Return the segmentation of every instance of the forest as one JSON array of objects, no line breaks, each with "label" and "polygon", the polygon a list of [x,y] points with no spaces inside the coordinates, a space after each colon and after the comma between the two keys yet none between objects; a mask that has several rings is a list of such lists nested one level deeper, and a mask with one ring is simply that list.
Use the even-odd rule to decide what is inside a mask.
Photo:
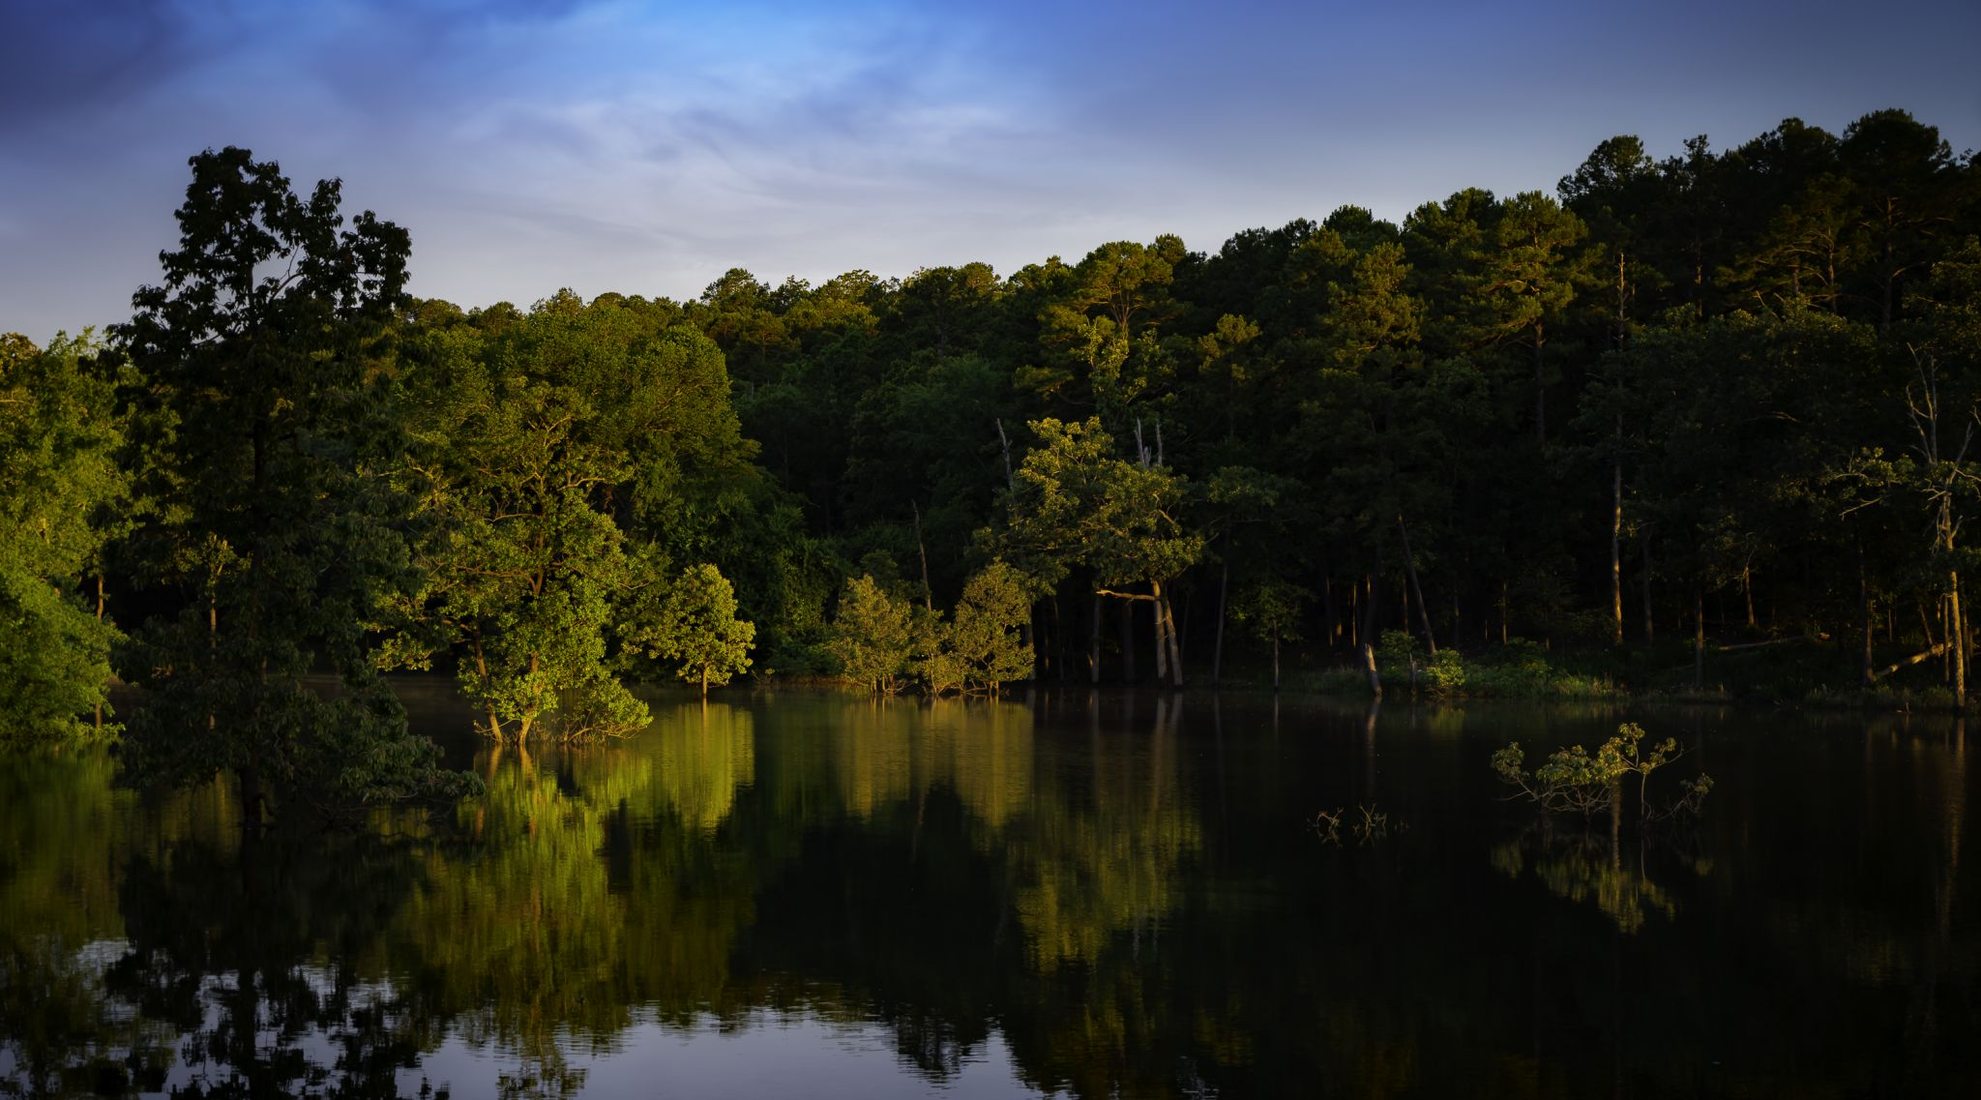
[{"label": "forest", "polygon": [[[494,739],[587,738],[640,728],[648,709],[627,685],[679,677],[704,693],[734,680],[841,680],[875,692],[996,693],[1012,684],[1280,684],[1347,691],[1406,680],[1442,694],[1637,691],[1963,705],[1973,633],[1960,593],[1972,556],[1963,528],[1981,492],[1981,162],[1902,110],[1882,110],[1833,134],[1793,119],[1739,146],[1655,151],[1628,135],[1605,140],[1549,193],[1464,190],[1388,223],[1353,205],[1194,251],[1175,236],[1111,243],[1000,275],[984,263],[773,284],[731,269],[690,302],[610,293],[473,309],[408,295],[409,231],[372,213],[344,214],[337,180],[298,192],[275,164],[233,147],[192,156],[176,247],[103,335],[0,338],[0,740],[23,744],[114,738],[131,773],[174,784],[231,772],[246,806],[344,807],[458,790],[426,739],[409,734],[384,672],[451,671]],[[126,715],[107,708],[113,682],[140,688]]]}]

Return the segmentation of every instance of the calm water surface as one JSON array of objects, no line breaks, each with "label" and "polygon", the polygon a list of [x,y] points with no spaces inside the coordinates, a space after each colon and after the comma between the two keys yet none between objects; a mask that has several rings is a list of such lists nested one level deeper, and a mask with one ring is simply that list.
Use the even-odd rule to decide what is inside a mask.
[{"label": "calm water surface", "polygon": [[[487,796],[434,818],[404,817],[332,839],[274,836],[244,849],[225,789],[149,801],[113,787],[111,762],[91,756],[14,763],[0,774],[0,1093],[55,1094],[586,1096],[1968,1096],[1981,1094],[1981,926],[1966,807],[1977,780],[1965,732],[1948,720],[1827,718],[1744,711],[1385,706],[1377,713],[1316,702],[1041,693],[1022,703],[923,703],[790,693],[657,702],[651,730],[597,749],[522,752],[479,744],[443,684],[405,681],[410,711],[488,781]],[[1716,779],[1700,823],[1609,843],[1607,823],[1546,827],[1502,796],[1487,759],[1509,739],[1533,749],[1600,740],[1627,716],[1689,748],[1671,771]],[[1317,810],[1339,810],[1335,834],[1313,827]]]}]

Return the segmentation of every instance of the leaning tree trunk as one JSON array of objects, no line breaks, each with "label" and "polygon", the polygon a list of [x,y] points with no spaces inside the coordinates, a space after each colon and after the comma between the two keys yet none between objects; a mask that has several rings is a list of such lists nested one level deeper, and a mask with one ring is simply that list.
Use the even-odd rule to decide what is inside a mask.
[{"label": "leaning tree trunk", "polygon": [[1383,692],[1373,646],[1365,641],[1359,649],[1364,672],[1372,695],[1376,699],[1381,699]]},{"label": "leaning tree trunk", "polygon": [[1169,665],[1173,687],[1180,688],[1184,685],[1184,678],[1179,631],[1175,620],[1173,604],[1165,593],[1158,600],[1159,612],[1166,626],[1166,635],[1169,648]]},{"label": "leaning tree trunk", "polygon": [[1397,520],[1408,580],[1411,588],[1411,597],[1415,602],[1429,655],[1434,657],[1438,651],[1419,581],[1403,517],[1399,513]]}]

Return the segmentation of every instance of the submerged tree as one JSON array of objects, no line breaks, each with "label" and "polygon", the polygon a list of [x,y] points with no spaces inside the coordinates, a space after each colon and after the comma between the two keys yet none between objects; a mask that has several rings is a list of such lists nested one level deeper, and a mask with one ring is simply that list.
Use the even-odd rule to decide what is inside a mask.
[{"label": "submerged tree", "polygon": [[909,667],[915,643],[911,604],[890,595],[868,574],[851,580],[841,595],[827,648],[839,663],[842,676],[881,695],[892,695],[899,691]]},{"label": "submerged tree", "polygon": [[714,565],[703,563],[680,572],[658,596],[651,619],[637,620],[628,626],[628,645],[648,657],[674,663],[680,679],[698,683],[705,698],[709,687],[727,685],[734,675],[747,671],[752,663],[749,654],[755,634],[754,624],[738,618],[733,587]]},{"label": "submerged tree", "polygon": [[[161,254],[163,282],[133,295],[133,320],[115,331],[140,376],[124,396],[156,433],[149,446],[166,501],[129,539],[147,580],[165,588],[177,611],[146,624],[126,675],[151,690],[126,740],[128,764],[141,777],[184,784],[232,771],[252,828],[268,806],[329,808],[438,791],[447,786],[432,744],[408,733],[402,710],[375,674],[364,627],[385,592],[398,583],[405,549],[397,528],[403,504],[380,473],[395,444],[380,401],[380,375],[406,276],[407,233],[367,212],[345,223],[337,180],[319,182],[307,198],[294,193],[276,165],[233,147],[192,157],[193,180],[178,214],[180,247]],[[301,682],[320,662],[338,671],[342,691],[327,698]]]}]

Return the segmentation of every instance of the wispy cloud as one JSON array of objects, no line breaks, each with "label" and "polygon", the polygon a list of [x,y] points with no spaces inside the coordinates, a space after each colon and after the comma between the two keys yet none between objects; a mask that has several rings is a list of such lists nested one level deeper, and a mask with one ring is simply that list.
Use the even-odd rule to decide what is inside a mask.
[{"label": "wispy cloud", "polygon": [[1359,202],[1394,216],[1459,186],[1547,187],[1605,135],[1633,130],[1663,149],[1702,129],[1738,141],[1793,113],[1833,127],[1875,106],[1904,105],[1947,129],[1957,145],[1981,143],[1981,95],[1962,83],[1964,44],[1981,35],[1981,10],[1920,0],[1894,0],[1875,25],[1811,16],[1808,2],[1594,9],[1557,0],[1516,10],[1429,0],[1384,5],[1011,0],[1001,3],[588,0],[94,0],[13,0],[0,15],[0,291],[0,328],[52,329],[115,319],[169,241],[186,157],[206,145],[241,144],[280,161],[296,180],[342,175],[350,204],[371,207],[413,230],[415,291],[470,303],[535,299],[559,287],[689,295],[731,265],[819,279],[855,266],[895,275],[925,264],[987,259],[1003,269],[1112,239],[1178,231],[1195,247],[1215,248],[1226,233]]}]

